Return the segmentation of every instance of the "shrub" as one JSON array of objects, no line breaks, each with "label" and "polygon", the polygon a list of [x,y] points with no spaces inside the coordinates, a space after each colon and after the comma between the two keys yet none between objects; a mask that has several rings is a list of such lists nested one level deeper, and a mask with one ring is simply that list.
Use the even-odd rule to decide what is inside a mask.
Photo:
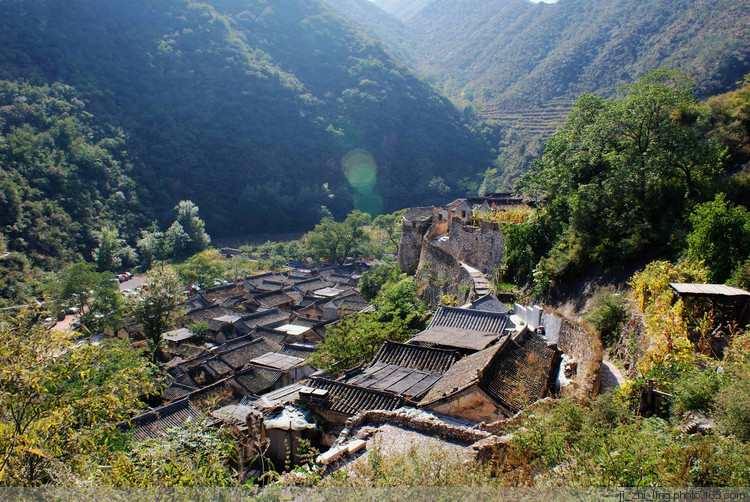
[{"label": "shrub", "polygon": [[616,344],[619,340],[625,314],[625,305],[622,298],[619,294],[604,290],[600,290],[594,296],[592,300],[592,307],[589,313],[586,317],[586,321],[591,324],[605,347],[610,347]]},{"label": "shrub", "polygon": [[722,381],[722,375],[711,369],[707,369],[703,371],[687,373],[682,376],[674,386],[672,408],[672,414],[678,420],[685,412],[693,410],[710,410],[713,406],[714,400],[720,388]]},{"label": "shrub", "polygon": [[742,366],[734,369],[733,373],[733,381],[722,389],[716,398],[717,416],[720,427],[724,432],[734,435],[742,441],[750,441],[750,364],[746,363]]}]

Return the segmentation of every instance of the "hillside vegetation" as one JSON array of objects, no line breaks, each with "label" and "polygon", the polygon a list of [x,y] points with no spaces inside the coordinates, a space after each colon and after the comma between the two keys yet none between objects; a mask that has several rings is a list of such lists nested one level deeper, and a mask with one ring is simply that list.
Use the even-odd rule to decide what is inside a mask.
[{"label": "hillside vegetation", "polygon": [[[165,221],[178,200],[190,199],[200,206],[208,228],[214,235],[308,229],[327,211],[341,217],[355,207],[372,213],[446,197],[434,188],[456,190],[458,180],[486,168],[491,158],[489,145],[468,126],[454,107],[368,39],[316,1],[283,0],[271,3],[219,0],[206,4],[177,0],[155,3],[143,0],[122,3],[88,0],[57,2],[26,0],[0,3],[0,77],[11,87],[21,80],[37,87],[62,86],[76,97],[76,107],[97,130],[116,129],[117,147],[108,144],[116,159],[127,159],[127,174],[134,181],[141,213]],[[29,126],[24,120],[4,124],[4,136]],[[44,110],[53,122],[66,118],[57,108]],[[0,166],[3,180],[12,167],[3,162]],[[41,201],[49,194],[43,190],[36,195]],[[68,204],[84,203],[75,196]],[[438,176],[444,184],[429,183]]]},{"label": "hillside vegetation", "polygon": [[[375,4],[402,21],[413,42],[409,49],[419,71],[450,97],[486,110],[489,118],[502,118],[504,124],[525,128],[529,126],[522,116],[513,121],[513,112],[544,110],[552,101],[564,98],[569,103],[582,92],[594,92],[611,96],[618,86],[632,83],[653,69],[665,66],[679,70],[698,83],[697,95],[702,98],[728,90],[750,70],[750,6],[745,2],[714,0],[702,2],[655,0],[636,2],[625,0],[562,0],[553,4],[533,3],[523,0],[437,0],[425,1],[403,0],[377,0]],[[379,24],[380,18],[370,17],[370,23]]]}]

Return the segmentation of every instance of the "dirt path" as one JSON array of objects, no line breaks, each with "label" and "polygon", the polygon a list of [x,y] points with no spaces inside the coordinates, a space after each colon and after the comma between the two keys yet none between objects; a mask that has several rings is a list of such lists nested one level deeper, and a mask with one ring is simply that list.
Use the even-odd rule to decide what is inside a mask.
[{"label": "dirt path", "polygon": [[602,362],[602,372],[601,391],[602,393],[621,386],[626,379],[625,377],[617,366],[606,358]]}]

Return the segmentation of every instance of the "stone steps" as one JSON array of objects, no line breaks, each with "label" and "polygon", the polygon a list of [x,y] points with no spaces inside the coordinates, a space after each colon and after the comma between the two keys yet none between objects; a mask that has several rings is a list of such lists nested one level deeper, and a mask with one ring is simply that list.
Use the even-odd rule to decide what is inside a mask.
[{"label": "stone steps", "polygon": [[492,288],[491,284],[483,273],[465,263],[460,262],[462,267],[470,274],[474,283],[474,290],[477,296],[477,297],[481,297],[491,292]]}]

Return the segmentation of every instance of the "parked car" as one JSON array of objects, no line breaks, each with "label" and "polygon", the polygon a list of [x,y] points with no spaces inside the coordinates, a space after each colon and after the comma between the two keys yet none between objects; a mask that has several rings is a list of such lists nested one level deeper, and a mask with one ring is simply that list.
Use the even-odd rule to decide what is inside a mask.
[{"label": "parked car", "polygon": [[74,315],[79,313],[79,309],[76,307],[69,307],[65,310],[65,314],[68,315]]}]

